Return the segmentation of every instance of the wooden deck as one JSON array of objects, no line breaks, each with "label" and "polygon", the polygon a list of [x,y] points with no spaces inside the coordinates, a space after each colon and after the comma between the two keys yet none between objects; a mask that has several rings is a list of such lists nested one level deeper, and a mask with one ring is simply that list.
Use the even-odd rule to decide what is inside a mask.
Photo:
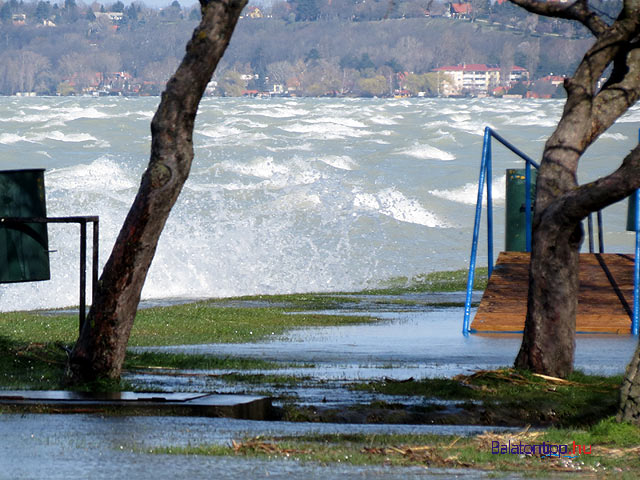
[{"label": "wooden deck", "polygon": [[[634,256],[622,254],[580,254],[580,285],[576,323],[576,332],[630,334],[633,303],[633,276]],[[524,327],[528,286],[528,272],[529,254],[518,252],[501,252],[470,329],[476,332],[521,332]]]}]

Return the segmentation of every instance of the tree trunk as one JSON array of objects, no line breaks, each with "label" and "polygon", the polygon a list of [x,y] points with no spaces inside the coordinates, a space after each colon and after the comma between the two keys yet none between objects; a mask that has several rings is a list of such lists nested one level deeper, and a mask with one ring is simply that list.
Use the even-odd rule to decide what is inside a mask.
[{"label": "tree trunk", "polygon": [[89,314],[69,360],[70,380],[77,382],[91,381],[99,378],[117,379],[120,375],[128,341],[140,298],[141,291],[161,233],[170,212],[188,176],[193,158],[192,136],[198,105],[214,70],[228,45],[232,33],[246,0],[201,0],[202,19],[187,46],[185,57],[174,75],[169,81],[151,125],[152,139],[150,162],[142,178],[141,185],[101,276]]},{"label": "tree trunk", "polygon": [[617,416],[617,420],[631,422],[640,425],[640,344],[639,344],[626,370],[626,372],[620,392],[620,407]]},{"label": "tree trunk", "polygon": [[561,149],[553,146],[561,143],[566,145],[568,141],[565,130],[574,120],[560,124],[546,146],[537,181],[536,202],[532,232],[532,246],[529,276],[529,289],[526,320],[522,344],[514,366],[553,376],[566,377],[572,370],[573,362],[575,327],[575,317],[577,306],[579,259],[579,250],[583,236],[580,219],[572,221],[558,212],[555,203],[560,195],[576,187],[577,151],[581,146],[573,144],[573,148]]},{"label": "tree trunk", "polygon": [[[640,149],[634,149],[615,172],[592,183],[578,186],[577,171],[579,160],[588,147],[640,98],[640,46],[638,42],[640,0],[625,0],[619,17],[610,25],[591,9],[586,0],[578,0],[569,4],[531,0],[510,0],[534,13],[579,21],[595,35],[596,41],[586,54],[572,77],[565,80],[567,99],[558,127],[546,143],[538,177],[535,209],[532,230],[532,246],[526,319],[522,344],[514,365],[551,376],[566,377],[573,369],[575,321],[579,283],[579,250],[583,235],[581,222],[589,213],[603,208],[627,196],[640,185],[639,165]],[[606,83],[600,88],[599,81],[609,66],[613,67]]]}]

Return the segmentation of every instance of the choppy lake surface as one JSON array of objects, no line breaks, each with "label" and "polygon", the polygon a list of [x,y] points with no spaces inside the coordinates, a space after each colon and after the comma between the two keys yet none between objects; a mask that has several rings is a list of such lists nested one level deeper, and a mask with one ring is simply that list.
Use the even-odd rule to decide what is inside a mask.
[{"label": "choppy lake surface", "polygon": [[[538,157],[562,110],[562,101],[417,99],[413,100],[341,99],[206,99],[202,103],[195,130],[195,159],[191,175],[165,229],[143,293],[143,298],[188,298],[310,291],[350,290],[375,285],[391,277],[465,267],[469,255],[483,130],[488,124],[534,158]],[[0,169],[46,168],[48,215],[100,215],[101,265],[105,261],[136,192],[149,155],[149,124],[159,98],[24,98],[0,97]],[[54,225],[49,226],[52,281],[0,287],[0,310],[56,307],[77,304],[78,227]],[[614,170],[626,153],[637,143],[640,108],[635,108],[608,131],[587,154],[580,171],[581,182]],[[494,182],[496,186],[497,249],[502,245],[504,206],[504,169],[521,167],[523,163],[499,146],[494,146]],[[605,211],[606,251],[632,252],[633,236],[625,232],[625,206],[620,204]]]}]

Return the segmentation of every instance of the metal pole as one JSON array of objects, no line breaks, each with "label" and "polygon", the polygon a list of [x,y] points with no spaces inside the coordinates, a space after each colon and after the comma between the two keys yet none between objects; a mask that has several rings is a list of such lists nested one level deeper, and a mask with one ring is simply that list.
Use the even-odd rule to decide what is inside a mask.
[{"label": "metal pole", "polygon": [[587,219],[588,217],[588,227],[589,247],[589,253],[594,253],[594,249],[593,230],[593,222],[592,215],[593,214],[589,213]]},{"label": "metal pole", "polygon": [[532,229],[531,222],[531,166],[529,162],[525,162],[525,212],[526,234],[526,252],[531,252],[531,238],[532,234],[531,229]]},{"label": "metal pole", "polygon": [[87,234],[86,229],[86,222],[81,222],[80,225],[81,230],[80,241],[80,289],[79,312],[79,330],[81,333],[86,317],[86,242],[86,238]]},{"label": "metal pole", "polygon": [[599,246],[599,253],[604,253],[604,234],[603,225],[602,212],[600,209],[597,213],[598,234]]},{"label": "metal pole", "polygon": [[99,222],[97,219],[92,222],[93,224],[93,239],[92,252],[93,256],[92,261],[92,305],[93,305],[95,297],[97,290],[98,280],[98,276],[99,244]]},{"label": "metal pole", "polygon": [[639,292],[640,288],[640,264],[639,260],[640,256],[640,191],[636,190],[634,193],[635,213],[635,251],[634,274],[634,302],[632,324],[632,334],[637,336],[639,332],[640,304]]},{"label": "metal pole", "polygon": [[[491,136],[489,136],[486,152],[482,154],[487,156],[485,161],[486,175],[487,197],[487,225],[488,247],[488,278],[490,278],[492,274],[494,262],[493,257],[494,250],[493,227],[492,193],[492,155]],[[493,133],[489,127],[489,135]]]},{"label": "metal pole", "polygon": [[471,254],[468,274],[467,287],[463,325],[463,334],[468,335],[470,328],[469,322],[472,292],[475,274],[475,267],[477,252],[477,246],[478,242],[482,207],[482,199],[486,170],[487,155],[489,150],[489,146],[491,139],[491,132],[489,127],[485,127],[483,150],[479,176],[477,200]]}]

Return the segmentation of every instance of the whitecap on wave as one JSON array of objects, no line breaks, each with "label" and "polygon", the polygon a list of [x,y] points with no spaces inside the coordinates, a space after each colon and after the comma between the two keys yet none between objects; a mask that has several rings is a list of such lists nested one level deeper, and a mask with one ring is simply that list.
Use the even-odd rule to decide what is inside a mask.
[{"label": "whitecap on wave", "polygon": [[403,194],[394,188],[389,188],[381,191],[376,194],[364,193],[356,193],[353,203],[354,208],[358,209],[374,211],[393,218],[399,221],[421,225],[429,227],[435,227],[446,228],[450,226],[435,214],[425,209],[418,201],[408,198]]},{"label": "whitecap on wave", "polygon": [[342,156],[328,156],[319,158],[319,160],[326,164],[338,169],[343,170],[353,170],[358,167],[358,163],[348,156],[344,155]]},{"label": "whitecap on wave", "polygon": [[[469,205],[476,205],[477,201],[478,183],[468,183],[458,188],[446,190],[435,189],[428,192],[432,195],[448,200]],[[506,187],[506,176],[493,178],[492,189],[492,199],[495,205],[500,205],[504,204]],[[483,205],[486,205],[486,189],[483,193]]]},{"label": "whitecap on wave", "polygon": [[455,155],[432,146],[425,144],[420,144],[397,152],[397,154],[402,154],[424,160],[433,159],[431,160],[450,161],[456,159]]},{"label": "whitecap on wave", "polygon": [[39,143],[48,140],[52,140],[62,142],[78,143],[91,142],[95,142],[95,146],[104,147],[108,147],[109,143],[103,140],[99,140],[95,137],[87,133],[64,133],[58,130],[55,130],[44,133],[29,134],[24,136],[15,134],[0,134],[0,143],[5,144],[12,144],[20,142]]},{"label": "whitecap on wave", "polygon": [[341,139],[347,137],[361,137],[371,135],[372,132],[343,125],[339,125],[334,123],[317,122],[315,123],[297,123],[279,127],[284,131],[292,133],[301,134],[311,138],[317,138],[329,140]]},{"label": "whitecap on wave", "polygon": [[107,157],[101,157],[89,164],[83,164],[65,168],[53,169],[47,172],[46,177],[47,187],[53,191],[58,190],[65,190],[102,193],[137,188],[138,184],[138,179],[134,179],[130,171],[119,165]]},{"label": "whitecap on wave", "polygon": [[394,120],[395,116],[393,117],[386,117],[381,115],[377,115],[370,118],[370,122],[380,125],[394,125],[398,123],[398,122]]},{"label": "whitecap on wave", "polygon": [[345,117],[324,117],[320,120],[312,119],[302,120],[307,123],[315,123],[313,124],[321,123],[325,123],[339,125],[347,127],[358,128],[363,128],[367,126],[367,125],[357,120]]},{"label": "whitecap on wave", "polygon": [[56,130],[42,134],[34,135],[33,139],[37,141],[48,139],[57,141],[66,142],[78,143],[92,141],[98,141],[95,137],[89,134],[85,133],[70,133],[66,134],[57,130]]},{"label": "whitecap on wave", "polygon": [[196,133],[209,137],[214,138],[226,137],[239,135],[239,134],[243,133],[240,129],[224,125],[213,126],[209,125],[204,125],[203,128],[196,130]]},{"label": "whitecap on wave", "polygon": [[0,144],[10,145],[16,143],[24,141],[29,141],[24,137],[16,134],[10,133],[4,133],[0,134]]},{"label": "whitecap on wave", "polygon": [[613,133],[605,132],[599,137],[602,139],[609,139],[617,141],[621,141],[628,140],[627,136],[621,133]]},{"label": "whitecap on wave", "polygon": [[265,187],[274,188],[282,188],[297,185],[304,185],[313,183],[322,178],[322,174],[309,166],[308,162],[302,159],[295,157],[285,164],[276,162],[273,157],[262,157],[254,160],[248,163],[241,164],[236,162],[226,161],[218,163],[214,168],[220,168],[226,171],[245,176],[254,177],[265,180],[258,184],[254,184],[254,188],[261,188]]},{"label": "whitecap on wave", "polygon": [[275,118],[287,118],[299,116],[303,116],[309,114],[309,111],[304,109],[299,108],[287,107],[275,107],[271,105],[266,105],[262,108],[252,107],[251,115],[256,115]]}]

